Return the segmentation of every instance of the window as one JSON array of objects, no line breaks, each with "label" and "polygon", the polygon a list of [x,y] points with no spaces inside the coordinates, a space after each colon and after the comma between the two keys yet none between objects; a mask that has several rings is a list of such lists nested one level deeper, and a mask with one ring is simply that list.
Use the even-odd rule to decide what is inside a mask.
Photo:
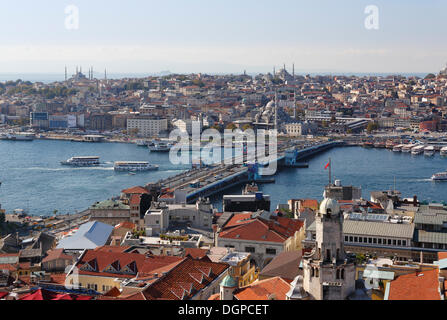
[{"label": "window", "polygon": [[378,244],[382,244],[382,239],[380,237],[378,240]]},{"label": "window", "polygon": [[396,243],[396,240],[393,240],[393,244],[395,247]]},{"label": "window", "polygon": [[373,238],[373,243],[376,244],[377,242],[377,238]]},{"label": "window", "polygon": [[336,272],[336,279],[340,279],[340,269],[337,269]]},{"label": "window", "polygon": [[341,279],[344,279],[345,277],[345,271],[343,268],[341,271]]},{"label": "window", "polygon": [[365,236],[363,239],[364,244],[365,243],[367,243],[367,238]]},{"label": "window", "polygon": [[406,240],[402,240],[402,245],[405,246],[406,246]]},{"label": "window", "polygon": [[368,243],[372,243],[372,238],[368,238]]},{"label": "window", "polygon": [[391,245],[391,239],[388,239],[388,245]]},{"label": "window", "polygon": [[358,242],[358,237],[354,237],[354,242]]},{"label": "window", "polygon": [[275,255],[276,255],[276,249],[267,248],[266,250],[266,254]]},{"label": "window", "polygon": [[363,238],[361,237],[359,237],[359,242],[362,243],[363,242]]},{"label": "window", "polygon": [[255,253],[255,248],[253,247],[245,247],[245,252],[251,253]]},{"label": "window", "polygon": [[348,242],[349,240],[348,241],[349,237],[347,236],[345,236],[345,242]]},{"label": "window", "polygon": [[353,242],[353,237],[351,235],[349,238],[350,243],[351,242]]}]

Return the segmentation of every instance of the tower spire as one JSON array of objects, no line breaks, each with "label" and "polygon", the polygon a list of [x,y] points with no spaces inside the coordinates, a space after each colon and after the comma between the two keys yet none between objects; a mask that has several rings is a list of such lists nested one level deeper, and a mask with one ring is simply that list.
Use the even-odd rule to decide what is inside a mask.
[{"label": "tower spire", "polygon": [[67,81],[67,66],[65,66],[65,81]]}]

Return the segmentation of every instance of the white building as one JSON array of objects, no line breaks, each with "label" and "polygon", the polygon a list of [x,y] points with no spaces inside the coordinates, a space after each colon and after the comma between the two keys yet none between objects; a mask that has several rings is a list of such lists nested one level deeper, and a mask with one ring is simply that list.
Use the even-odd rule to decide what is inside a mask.
[{"label": "white building", "polygon": [[127,129],[130,133],[132,130],[137,131],[138,135],[147,137],[159,135],[157,134],[162,131],[167,130],[168,126],[167,119],[161,118],[156,118],[144,116],[138,116],[132,117],[127,119]]}]

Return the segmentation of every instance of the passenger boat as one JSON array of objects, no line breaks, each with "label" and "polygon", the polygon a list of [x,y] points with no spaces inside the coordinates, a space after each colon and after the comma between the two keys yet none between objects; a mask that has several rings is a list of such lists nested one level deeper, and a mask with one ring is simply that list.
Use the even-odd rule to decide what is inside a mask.
[{"label": "passenger boat", "polygon": [[81,156],[79,157],[73,157],[65,161],[61,161],[62,166],[63,165],[68,165],[70,166],[81,167],[96,166],[100,165],[99,158],[98,156]]},{"label": "passenger boat", "polygon": [[425,146],[423,145],[418,145],[414,147],[411,150],[411,154],[414,155],[418,155],[424,152]]},{"label": "passenger boat", "polygon": [[444,147],[440,149],[440,155],[443,156],[447,156],[447,147]]},{"label": "passenger boat", "polygon": [[446,172],[442,172],[434,174],[431,178],[431,180],[436,181],[447,181],[447,170]]},{"label": "passenger boat", "polygon": [[403,144],[399,144],[393,147],[393,152],[401,152],[403,147],[406,145]]},{"label": "passenger boat", "polygon": [[401,150],[402,152],[406,153],[410,153],[412,149],[413,148],[418,145],[414,144],[406,144],[408,145],[404,145]]},{"label": "passenger boat", "polygon": [[385,142],[379,141],[377,142],[375,142],[374,145],[375,148],[385,148],[386,146]]},{"label": "passenger boat", "polygon": [[433,156],[435,153],[435,147],[433,146],[428,146],[424,148],[424,155],[427,156]]},{"label": "passenger boat", "polygon": [[117,171],[124,171],[128,172],[145,171],[156,170],[159,168],[157,165],[153,165],[148,162],[144,161],[118,161],[114,163],[114,170]]},{"label": "passenger boat", "polygon": [[173,144],[169,143],[157,141],[151,142],[153,143],[148,144],[148,147],[151,152],[169,152]]}]

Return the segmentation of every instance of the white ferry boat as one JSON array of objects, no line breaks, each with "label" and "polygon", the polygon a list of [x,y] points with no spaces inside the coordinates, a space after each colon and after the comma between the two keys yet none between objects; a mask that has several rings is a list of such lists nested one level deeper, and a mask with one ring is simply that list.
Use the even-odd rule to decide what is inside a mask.
[{"label": "white ferry boat", "polygon": [[157,170],[159,167],[156,165],[149,164],[149,162],[141,161],[118,161],[114,163],[114,170],[117,171],[127,171],[131,172],[138,171],[144,171]]},{"label": "white ferry boat", "polygon": [[447,181],[447,170],[446,172],[442,172],[434,174],[431,178],[431,180],[438,181]]},{"label": "white ferry boat", "polygon": [[440,149],[440,155],[443,156],[447,156],[447,147],[444,147]]},{"label": "white ferry boat", "polygon": [[406,153],[410,153],[412,149],[413,148],[418,145],[414,144],[406,144],[408,145],[404,145],[401,150],[402,152]]},{"label": "white ferry boat", "polygon": [[73,157],[65,161],[61,161],[62,166],[63,165],[67,165],[81,167],[96,166],[100,165],[99,158],[98,156],[81,156],[79,157]]},{"label": "white ferry boat", "polygon": [[424,152],[425,146],[423,145],[419,145],[415,146],[415,147],[411,149],[411,154],[414,155],[418,155],[423,153]]},{"label": "white ferry boat", "polygon": [[393,152],[401,152],[403,147],[406,145],[403,144],[399,144],[393,147]]},{"label": "white ferry boat", "polygon": [[428,146],[424,148],[424,155],[427,156],[433,156],[435,153],[435,147],[433,146]]},{"label": "white ferry boat", "polygon": [[172,144],[170,143],[157,141],[151,142],[153,143],[148,144],[148,147],[151,152],[169,152],[172,146]]}]

